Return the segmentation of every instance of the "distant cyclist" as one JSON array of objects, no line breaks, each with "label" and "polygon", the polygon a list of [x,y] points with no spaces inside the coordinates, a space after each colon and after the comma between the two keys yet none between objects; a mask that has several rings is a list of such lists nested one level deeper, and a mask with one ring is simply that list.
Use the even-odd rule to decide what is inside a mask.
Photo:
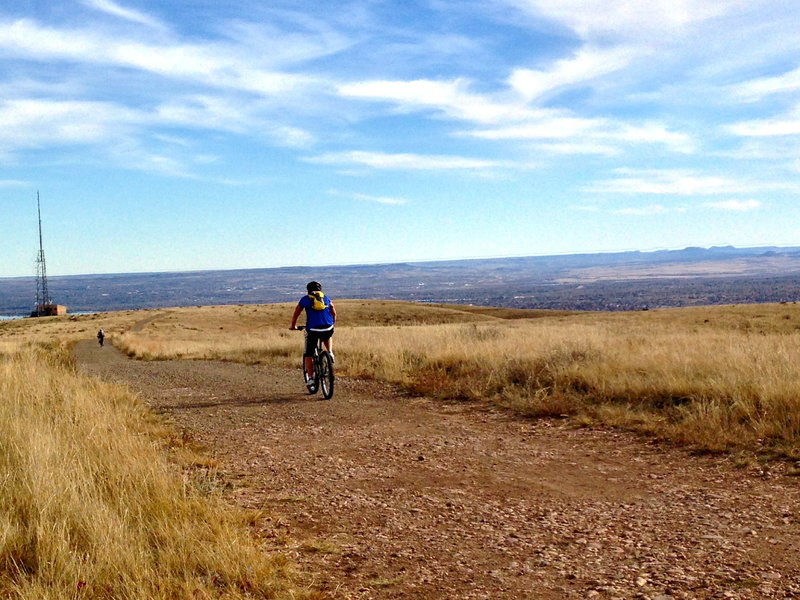
[{"label": "distant cyclist", "polygon": [[333,360],[332,339],[336,317],[336,311],[332,302],[322,291],[322,285],[316,281],[311,281],[306,285],[308,294],[301,298],[293,313],[290,330],[296,330],[298,318],[302,312],[306,311],[306,322],[307,338],[304,354],[305,372],[310,379],[314,374],[313,355],[317,340],[321,340]]},{"label": "distant cyclist", "polygon": [[97,332],[97,337],[99,345],[102,347],[104,343],[105,334],[102,328]]}]

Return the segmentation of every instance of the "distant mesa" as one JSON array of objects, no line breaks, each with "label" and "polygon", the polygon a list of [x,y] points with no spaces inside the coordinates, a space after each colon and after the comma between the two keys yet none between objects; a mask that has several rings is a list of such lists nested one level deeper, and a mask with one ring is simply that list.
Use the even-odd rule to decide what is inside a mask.
[{"label": "distant mesa", "polygon": [[[561,310],[637,310],[670,307],[791,301],[800,301],[800,247],[770,246],[736,248],[731,246],[697,247],[669,250],[452,260],[401,263],[154,273],[104,274],[54,277],[52,282],[45,277],[44,252],[40,245],[40,266],[35,303],[31,303],[31,278],[0,278],[0,316],[29,314],[34,306],[40,315],[64,315],[63,303],[74,313],[203,305],[280,303],[290,301],[311,279],[323,282],[334,298],[390,300]],[[50,296],[50,283],[58,292]]]}]

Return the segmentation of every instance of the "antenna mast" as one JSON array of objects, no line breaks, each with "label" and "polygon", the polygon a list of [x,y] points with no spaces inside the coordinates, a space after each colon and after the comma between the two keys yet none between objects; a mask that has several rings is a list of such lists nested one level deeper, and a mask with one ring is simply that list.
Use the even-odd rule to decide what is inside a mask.
[{"label": "antenna mast", "polygon": [[37,316],[41,316],[42,312],[46,306],[51,304],[48,288],[47,280],[45,256],[43,247],[41,214],[39,192],[37,189],[37,205],[40,249],[37,259],[37,281],[36,304],[36,310]]}]

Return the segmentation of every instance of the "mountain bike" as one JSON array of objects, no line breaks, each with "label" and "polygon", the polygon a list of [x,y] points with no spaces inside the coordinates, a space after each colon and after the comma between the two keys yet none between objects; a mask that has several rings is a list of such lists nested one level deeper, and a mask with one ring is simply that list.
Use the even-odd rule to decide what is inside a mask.
[{"label": "mountain bike", "polygon": [[[313,377],[309,378],[305,370],[305,359],[302,363],[302,370],[309,394],[314,394],[321,389],[324,398],[329,399],[333,396],[335,382],[333,360],[329,352],[326,350],[322,341],[318,339],[312,356],[314,367],[314,373]],[[297,329],[302,330],[307,338],[308,332],[305,326],[298,326]]]}]

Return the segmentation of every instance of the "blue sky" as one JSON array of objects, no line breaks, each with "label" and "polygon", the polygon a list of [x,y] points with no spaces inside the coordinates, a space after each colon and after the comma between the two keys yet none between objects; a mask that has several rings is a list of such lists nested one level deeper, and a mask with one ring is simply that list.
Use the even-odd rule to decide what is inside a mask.
[{"label": "blue sky", "polygon": [[587,0],[269,1],[18,0],[0,4],[0,277],[34,275],[37,249],[36,191],[41,192],[48,273],[71,274],[338,264],[708,246],[800,245],[800,55],[797,43],[800,3],[767,0]]}]

